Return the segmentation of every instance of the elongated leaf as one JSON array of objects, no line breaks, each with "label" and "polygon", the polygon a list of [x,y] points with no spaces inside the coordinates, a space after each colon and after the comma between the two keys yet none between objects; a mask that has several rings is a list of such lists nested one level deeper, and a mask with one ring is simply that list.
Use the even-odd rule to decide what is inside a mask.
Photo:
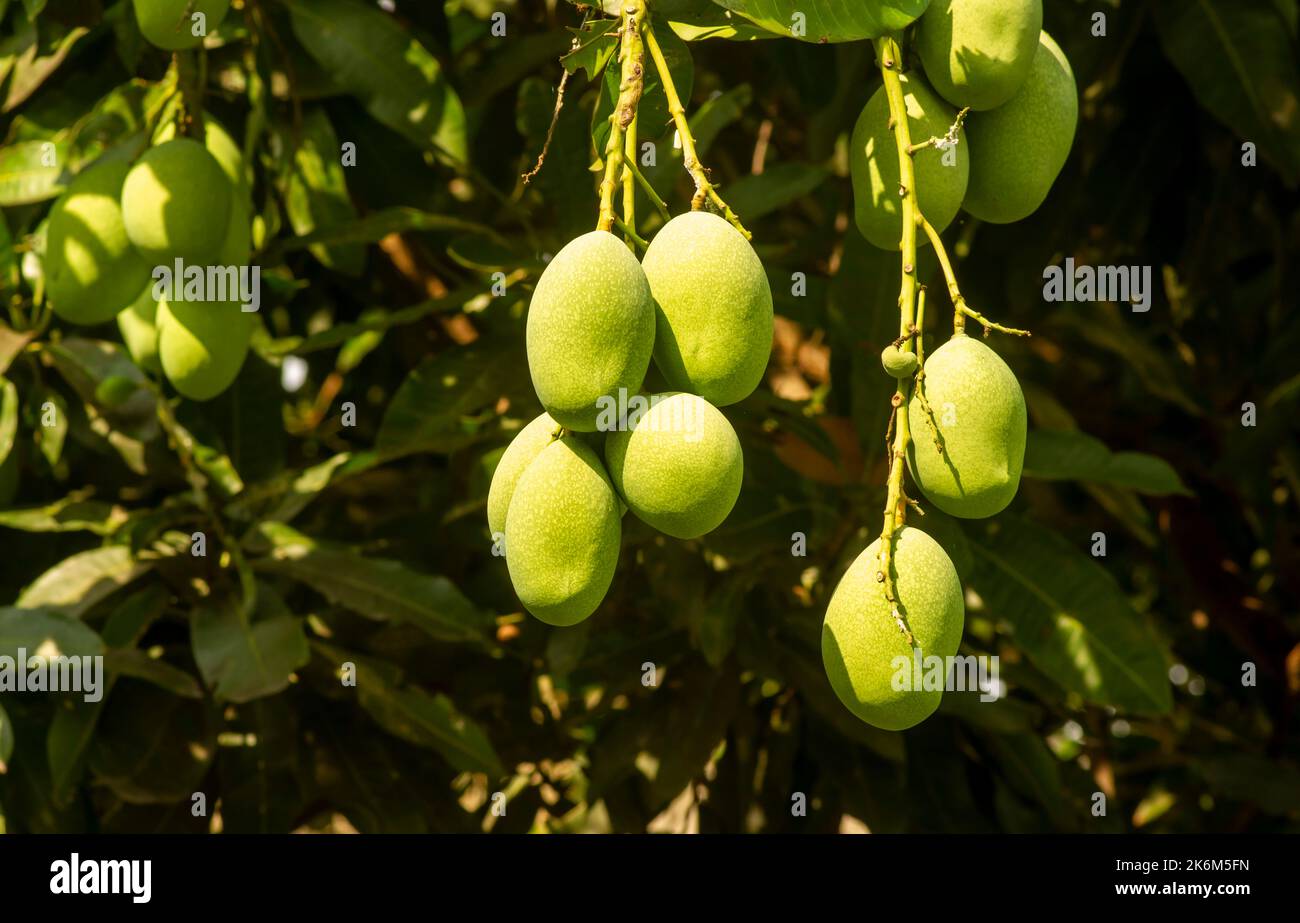
[{"label": "elongated leaf", "polygon": [[[0,705],[0,776],[7,772],[7,764],[13,753],[15,741],[12,723],[2,705]],[[3,821],[3,813],[0,811],[0,821]]]},{"label": "elongated leaf", "polygon": [[1277,5],[1267,0],[1160,0],[1154,6],[1156,29],[1165,52],[1187,81],[1202,106],[1231,129],[1240,140],[1257,143],[1260,153],[1293,185],[1300,177],[1300,72],[1297,68],[1293,34],[1289,35]]},{"label": "elongated leaf", "polygon": [[462,163],[468,158],[465,118],[461,102],[444,77],[437,59],[391,17],[374,7],[352,0],[291,0],[290,9],[293,30],[299,41],[333,78],[336,84],[361,100],[375,119],[426,149],[437,150]]},{"label": "elongated leaf", "polygon": [[1082,432],[1066,430],[1031,430],[1028,435],[1024,464],[1024,476],[1052,480],[1080,480],[1131,488],[1150,495],[1190,494],[1173,468],[1162,459],[1142,453],[1132,452],[1113,453],[1099,440]]},{"label": "elongated leaf", "polygon": [[0,527],[29,532],[65,532],[86,531],[101,535],[111,535],[127,518],[126,510],[113,504],[85,499],[87,492],[81,492],[41,507],[0,511]]},{"label": "elongated leaf", "polygon": [[[109,649],[104,656],[105,670],[121,676],[142,680],[183,698],[202,699],[204,695],[202,688],[191,674],[163,660],[151,656],[144,651],[133,649]],[[304,656],[306,652],[305,642],[303,646]]]},{"label": "elongated leaf", "polygon": [[16,387],[7,379],[0,377],[0,465],[7,459],[13,447],[17,432],[19,409],[19,399]]},{"label": "elongated leaf", "polygon": [[719,5],[741,14],[773,33],[814,43],[854,41],[879,37],[887,33],[901,30],[912,23],[927,8],[928,0],[782,0],[715,0]]},{"label": "elongated leaf", "polygon": [[146,572],[152,565],[136,558],[128,547],[120,546],[107,546],[75,554],[49,569],[35,580],[19,598],[18,605],[25,608],[56,607],[71,615],[79,615],[108,595]]},{"label": "elongated leaf", "polygon": [[[286,208],[295,233],[303,236],[317,230],[326,231],[350,225],[356,221],[356,211],[349,197],[343,168],[338,154],[340,145],[325,110],[316,105],[305,112],[287,183]],[[359,276],[364,266],[365,252],[358,243],[331,246],[320,244],[310,246],[311,253],[325,266],[353,276]]]},{"label": "elongated leaf", "polygon": [[726,201],[743,220],[752,221],[806,196],[819,187],[829,174],[825,169],[807,164],[793,163],[776,164],[761,174],[747,176],[731,184],[725,193]]},{"label": "elongated leaf", "polygon": [[64,166],[66,149],[48,141],[24,141],[0,149],[0,206],[11,206],[31,204],[54,198],[61,192],[69,178]]},{"label": "elongated leaf", "polygon": [[287,239],[268,251],[268,259],[272,259],[284,253],[316,247],[335,247],[356,243],[372,243],[394,233],[429,231],[471,232],[485,234],[497,239],[495,232],[483,225],[452,216],[434,214],[409,207],[398,206],[374,212],[352,222],[319,229],[298,237]]},{"label": "elongated leaf", "polygon": [[218,701],[242,703],[279,692],[289,685],[291,674],[305,664],[310,656],[301,620],[291,614],[277,594],[266,585],[259,585],[256,610],[247,619],[241,610],[241,601],[232,594],[224,595],[197,609],[191,621],[191,642],[195,660]]},{"label": "elongated leaf", "polygon": [[318,544],[287,527],[280,526],[273,530],[261,530],[274,544],[271,558],[258,563],[259,569],[296,579],[332,601],[368,618],[403,622],[420,629],[438,640],[461,641],[482,641],[493,624],[491,616],[474,605],[446,577],[421,574],[393,560],[363,557],[350,551]]},{"label": "elongated leaf", "polygon": [[0,607],[0,655],[17,659],[19,650],[24,650],[28,657],[39,654],[43,656],[85,657],[101,654],[104,647],[102,640],[94,631],[76,619],[59,611],[38,608]]},{"label": "elongated leaf", "polygon": [[978,538],[970,543],[978,565],[973,580],[991,618],[1005,624],[1034,665],[1064,687],[1089,701],[1142,713],[1166,712],[1173,703],[1166,671],[1170,656],[1164,644],[1137,613],[1107,570],[1053,532],[1022,518],[1006,515],[977,532]]}]

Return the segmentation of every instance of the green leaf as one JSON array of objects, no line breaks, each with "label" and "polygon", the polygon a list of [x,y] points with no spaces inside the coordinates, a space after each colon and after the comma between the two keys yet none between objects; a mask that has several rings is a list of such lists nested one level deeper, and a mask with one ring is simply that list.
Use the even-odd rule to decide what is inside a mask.
[{"label": "green leaf", "polygon": [[260,533],[273,542],[271,557],[256,563],[257,569],[295,579],[339,605],[371,619],[389,620],[412,625],[439,641],[483,641],[494,623],[492,616],[476,607],[448,578],[419,573],[394,560],[363,557],[349,550],[319,544],[286,526],[277,526],[273,529],[263,528]]},{"label": "green leaf", "polygon": [[[314,106],[305,110],[300,131],[292,133],[298,140],[287,181],[286,208],[294,232],[299,235],[307,235],[317,230],[327,231],[353,224],[356,219],[356,211],[349,196],[343,167],[339,155],[340,145],[326,112],[322,107]],[[358,243],[331,246],[316,244],[309,247],[310,251],[324,266],[354,277],[360,276],[364,268],[365,250]]]},{"label": "green leaf", "polygon": [[768,168],[761,174],[745,176],[730,185],[724,192],[724,197],[733,210],[746,221],[754,221],[810,194],[821,185],[830,174],[826,169],[807,164],[793,163],[781,163]]},{"label": "green leaf", "polygon": [[66,400],[56,391],[47,387],[38,393],[34,392],[41,426],[37,433],[41,453],[51,467],[57,465],[60,459],[69,424]]},{"label": "green leaf", "polygon": [[200,699],[204,697],[203,689],[190,673],[144,651],[135,649],[108,649],[104,656],[105,670],[115,674],[141,680],[184,698]]},{"label": "green leaf", "polygon": [[225,594],[196,608],[191,618],[191,643],[196,663],[218,701],[244,703],[282,691],[289,685],[291,674],[306,664],[310,657],[302,621],[289,612],[282,599],[268,586],[259,583],[256,609],[250,616],[243,613],[240,599],[233,594]]},{"label": "green leaf", "polygon": [[17,604],[23,608],[56,607],[70,615],[79,616],[96,603],[149,570],[153,564],[136,559],[130,548],[122,546],[107,546],[74,554],[43,573],[20,596]]},{"label": "green leaf", "polygon": [[388,665],[316,643],[315,649],[337,668],[347,661],[355,664],[356,690],[360,704],[384,730],[397,737],[421,747],[435,750],[459,771],[483,772],[495,779],[504,775],[504,768],[487,735],[479,725],[458,712],[450,699],[442,694],[430,695],[417,688],[401,685],[400,672]]},{"label": "green leaf", "polygon": [[[442,152],[458,163],[465,163],[468,157],[465,117],[461,102],[445,78],[435,57],[393,18],[377,9],[352,0],[293,0],[289,4],[294,34],[341,88],[360,99],[375,119],[426,149]],[[354,139],[361,147],[363,139]]]},{"label": "green leaf", "polygon": [[[2,705],[0,705],[0,775],[7,773],[7,764],[13,753],[15,741],[12,723]],[[0,830],[3,830],[3,814],[0,810]]]},{"label": "green leaf", "polygon": [[599,77],[618,47],[618,41],[615,35],[610,35],[617,30],[618,21],[614,19],[602,19],[591,23],[587,29],[568,28],[578,41],[580,45],[561,58],[561,63],[569,74],[576,74],[579,69],[585,70],[590,80]]},{"label": "green leaf", "polygon": [[19,398],[15,384],[0,376],[0,465],[5,462],[13,448],[17,433],[19,410]]},{"label": "green leaf", "polygon": [[1300,177],[1300,71],[1297,67],[1294,40],[1276,6],[1268,0],[1161,0],[1154,4],[1154,21],[1164,52],[1187,81],[1200,104],[1233,132],[1239,140],[1257,143],[1260,152],[1293,186]]},{"label": "green leaf", "polygon": [[1029,432],[1024,461],[1024,476],[1049,480],[1080,480],[1136,489],[1141,493],[1159,496],[1175,494],[1190,496],[1191,492],[1185,487],[1175,469],[1162,459],[1139,452],[1112,452],[1100,440],[1079,431],[1034,429]]},{"label": "green leaf", "polygon": [[98,634],[77,619],[61,611],[39,608],[3,607],[0,611],[0,655],[17,659],[19,649],[23,649],[28,657],[38,654],[50,657],[93,656],[103,653],[104,645]]},{"label": "green leaf", "polygon": [[8,528],[28,532],[45,533],[87,531],[99,535],[110,535],[128,519],[126,509],[116,505],[87,499],[88,491],[81,491],[52,503],[39,507],[0,511],[0,528]]},{"label": "green leaf", "polygon": [[37,203],[54,198],[64,189],[69,178],[65,168],[66,147],[49,141],[25,141],[0,148],[0,206],[13,206]]},{"label": "green leaf", "polygon": [[843,0],[715,0],[719,5],[741,14],[772,33],[813,43],[856,41],[875,38],[904,29],[923,13],[930,0],[856,0],[850,3]]},{"label": "green leaf", "polygon": [[285,253],[316,247],[335,247],[357,243],[372,243],[395,233],[416,232],[470,232],[488,235],[499,240],[499,236],[492,229],[480,224],[452,216],[434,214],[410,207],[396,206],[371,213],[350,223],[316,230],[301,236],[280,241],[266,252],[268,261],[276,259]]},{"label": "green leaf", "polygon": [[1004,625],[1038,669],[1087,701],[1140,713],[1164,713],[1172,707],[1172,696],[1166,672],[1170,657],[1167,648],[1135,610],[1108,571],[1056,533],[1019,517],[1004,515],[980,529],[971,544],[977,568],[972,581],[983,601],[989,617]]}]

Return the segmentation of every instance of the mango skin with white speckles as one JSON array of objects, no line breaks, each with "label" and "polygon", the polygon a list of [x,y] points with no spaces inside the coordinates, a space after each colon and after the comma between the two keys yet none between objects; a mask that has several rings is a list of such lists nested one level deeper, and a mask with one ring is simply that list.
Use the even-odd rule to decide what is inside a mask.
[{"label": "mango skin with white speckles", "polygon": [[712,531],[728,517],[739,495],[743,478],[743,455],[738,437],[726,417],[702,397],[683,393],[652,395],[650,409],[629,429],[609,433],[604,452],[611,480],[633,514],[661,532],[680,539],[693,539]]},{"label": "mango skin with white speckles", "polygon": [[[854,560],[834,591],[824,619],[821,640],[823,664],[832,688],[842,703],[862,721],[884,730],[904,730],[920,723],[938,708],[943,691],[920,689],[915,681],[895,690],[893,679],[901,664],[894,658],[907,657],[909,681],[916,678],[911,674],[914,653],[892,615],[882,584],[878,582],[880,538],[875,541]],[[951,657],[958,651],[964,625],[964,601],[959,579],[950,558],[933,538],[917,529],[905,527],[896,535],[893,565],[899,607],[918,646],[923,670],[926,656]]]},{"label": "mango skin with white speckles", "polygon": [[1067,160],[1077,127],[1078,91],[1068,60],[1054,40],[1042,31],[1028,79],[1017,94],[1006,104],[990,111],[971,115],[966,126],[971,158],[970,180],[962,207],[972,216],[991,223],[1004,224],[1022,220],[1040,207]]},{"label": "mango skin with white speckles", "polygon": [[[899,192],[900,177],[897,145],[890,124],[890,107],[884,86],[878,89],[861,112],[851,137],[849,156],[857,228],[869,242],[880,249],[900,251],[902,235],[902,202]],[[964,129],[960,130],[951,166],[944,163],[944,153],[930,146],[914,153],[913,162],[920,207],[927,220],[939,231],[943,231],[960,210],[972,166]],[[901,77],[912,144],[944,136],[956,119],[956,111],[930,88],[920,73],[912,72]],[[926,236],[918,232],[918,246],[929,245]]]},{"label": "mango skin with white speckles", "polygon": [[640,264],[622,241],[606,231],[593,231],[572,240],[553,258],[539,280],[530,303],[526,327],[527,356],[534,389],[547,412],[567,429],[594,433],[603,398],[618,402],[620,388],[632,395],[639,391],[649,364],[655,336],[654,307],[648,283]]},{"label": "mango skin with white speckles", "polygon": [[506,559],[512,584],[525,609],[544,623],[562,627],[574,625],[588,618],[605,598],[616,568],[621,544],[621,514],[617,496],[599,457],[585,442],[572,434],[548,444],[528,465],[516,483],[506,516],[505,533]]},{"label": "mango skin with white speckles", "polygon": [[774,319],[772,294],[762,263],[745,237],[720,216],[698,210],[675,216],[656,234],[642,261],[656,305],[655,363],[671,388],[703,397],[715,406],[726,406],[747,398],[762,380],[772,350]]},{"label": "mango skin with white speckles", "polygon": [[967,335],[957,335],[925,358],[923,384],[943,445],[942,455],[936,450],[920,399],[914,394],[908,405],[909,424],[913,437],[908,449],[908,467],[925,497],[943,511],[960,518],[985,518],[1002,511],[1014,498],[1020,481],[1027,435],[1027,415],[1023,393],[1013,372],[991,348]]},{"label": "mango skin with white speckles", "polygon": [[1042,25],[1042,0],[932,0],[917,25],[915,46],[931,86],[950,104],[978,111],[996,108],[1012,98],[1028,78]]},{"label": "mango skin with white speckles", "polygon": [[527,468],[555,438],[562,428],[548,413],[542,413],[517,433],[498,462],[491,481],[487,503],[487,513],[489,528],[494,535],[504,532],[510,501],[519,480]]}]

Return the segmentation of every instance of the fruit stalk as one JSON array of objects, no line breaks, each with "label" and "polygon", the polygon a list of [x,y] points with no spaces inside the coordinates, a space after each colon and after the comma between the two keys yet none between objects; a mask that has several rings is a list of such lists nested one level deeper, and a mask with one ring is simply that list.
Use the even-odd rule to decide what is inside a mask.
[{"label": "fruit stalk", "polygon": [[727,220],[748,240],[752,240],[752,235],[743,225],[738,217],[721,197],[708,177],[708,172],[698,158],[696,147],[683,104],[679,96],[665,57],[652,28],[646,28],[645,41],[659,76],[677,132],[683,154],[684,165],[695,183],[696,192],[692,200],[692,211],[703,210],[706,200],[712,202]]},{"label": "fruit stalk", "polygon": [[630,245],[636,236],[635,198],[636,182],[632,169],[637,153],[637,116],[634,110],[632,119],[627,128],[625,140],[624,165],[622,177],[623,183],[622,201],[623,209],[623,222],[625,229],[625,238]]},{"label": "fruit stalk", "polygon": [[600,187],[600,208],[597,230],[612,231],[615,221],[614,196],[625,171],[625,134],[634,123],[644,84],[645,44],[642,38],[643,22],[645,12],[643,0],[626,0],[621,17],[621,39],[620,54],[621,74],[620,91],[616,107],[610,118],[611,130],[605,153],[605,171]]},{"label": "fruit stalk", "polygon": [[951,261],[938,231],[922,216],[918,216],[919,223],[932,245],[940,263],[954,308],[954,334],[964,334],[965,318],[970,317],[980,323],[987,330],[996,330],[1006,334],[1020,336],[1030,336],[1030,331],[1014,328],[1010,328],[992,321],[968,305],[961,293]]},{"label": "fruit stalk", "polygon": [[[902,206],[901,277],[899,302],[901,351],[914,351],[913,341],[921,335],[915,327],[917,286],[916,277],[916,240],[918,223],[922,220],[917,205],[915,179],[911,149],[912,145],[900,75],[902,64],[901,50],[893,38],[877,39],[876,47],[890,111],[891,128],[894,133],[898,152]],[[881,583],[893,617],[911,645],[914,641],[898,605],[896,582],[892,573],[892,562],[897,534],[905,523],[907,501],[903,481],[906,453],[911,437],[906,407],[908,379],[898,380],[892,402],[896,426],[889,465],[888,486],[880,548],[879,570],[876,575],[877,582]]]}]

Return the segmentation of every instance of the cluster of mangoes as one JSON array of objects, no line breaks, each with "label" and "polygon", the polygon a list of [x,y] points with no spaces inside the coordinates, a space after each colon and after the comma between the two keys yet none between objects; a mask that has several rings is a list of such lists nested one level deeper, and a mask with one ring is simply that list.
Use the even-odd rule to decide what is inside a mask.
[{"label": "cluster of mangoes", "polygon": [[[761,261],[743,235],[718,215],[697,211],[673,217],[655,236],[640,263],[622,240],[601,229],[570,241],[549,263],[533,293],[526,324],[527,354],[532,383],[545,412],[522,429],[503,454],[491,481],[486,514],[495,541],[502,543],[512,584],[525,608],[544,623],[567,627],[588,618],[604,599],[616,569],[621,543],[621,518],[628,510],[652,527],[674,538],[693,539],[714,530],[730,513],[742,488],[743,460],[739,438],[720,408],[751,395],[763,376],[772,345],[773,299]],[[652,359],[668,388],[658,393],[642,392]]]},{"label": "cluster of mangoes", "polygon": [[[913,144],[947,136],[960,108],[972,110],[954,148],[926,147],[914,154],[918,204],[926,220],[942,231],[961,209],[989,223],[1012,223],[1039,208],[1069,155],[1077,120],[1077,92],[1069,64],[1055,42],[1042,29],[1041,0],[934,0],[916,26],[914,47],[926,72],[902,75]],[[918,724],[937,709],[943,690],[893,682],[903,658],[951,657],[958,650],[964,623],[963,593],[954,564],[928,533],[905,526],[895,534],[890,570],[899,612],[912,638],[901,631],[882,586],[880,539],[853,562],[832,596],[823,625],[822,652],[827,675],[840,700],[863,721],[886,729],[901,730]],[[960,332],[925,359],[922,379],[899,412],[907,416],[911,436],[906,459],[912,478],[932,506],[958,518],[985,518],[1004,510],[1018,491],[1027,436],[1027,409],[1017,378],[1003,360],[985,344]],[[858,227],[872,244],[899,250],[902,228],[897,151],[883,88],[867,104],[853,134],[852,165]],[[906,380],[919,372],[917,356],[894,345],[883,350],[882,365],[890,376]]]}]

